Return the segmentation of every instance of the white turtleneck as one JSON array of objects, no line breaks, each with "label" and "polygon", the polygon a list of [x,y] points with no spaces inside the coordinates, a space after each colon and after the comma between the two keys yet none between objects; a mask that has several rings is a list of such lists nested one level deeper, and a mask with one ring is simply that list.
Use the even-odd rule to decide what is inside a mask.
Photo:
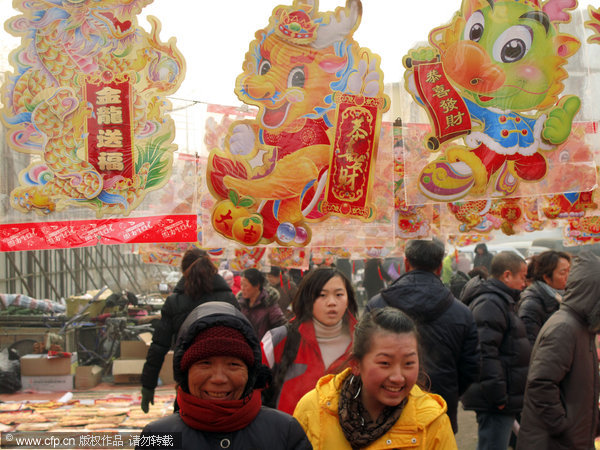
[{"label": "white turtleneck", "polygon": [[327,368],[343,354],[351,343],[351,336],[341,320],[336,324],[331,326],[326,325],[313,318],[315,333],[319,346],[325,367]]}]

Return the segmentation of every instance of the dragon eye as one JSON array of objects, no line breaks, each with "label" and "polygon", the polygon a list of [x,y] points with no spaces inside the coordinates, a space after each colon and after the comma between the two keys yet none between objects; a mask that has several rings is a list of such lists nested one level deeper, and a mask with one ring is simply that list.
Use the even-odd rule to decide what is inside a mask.
[{"label": "dragon eye", "polygon": [[305,84],[305,76],[304,67],[294,67],[290,72],[288,76],[288,87],[298,87],[302,88]]},{"label": "dragon eye", "polygon": [[518,25],[509,28],[503,32],[495,42],[493,46],[492,55],[495,60],[505,63],[512,63],[521,60],[528,52],[531,47],[533,34],[531,29],[529,27],[522,25]]},{"label": "dragon eye", "polygon": [[465,26],[464,34],[463,38],[466,40],[470,40],[475,42],[479,42],[483,34],[484,30],[485,23],[483,15],[480,11],[475,11],[469,18]]},{"label": "dragon eye", "polygon": [[261,76],[266,74],[270,71],[271,67],[271,64],[269,60],[265,59],[260,63],[259,67],[258,72]]}]

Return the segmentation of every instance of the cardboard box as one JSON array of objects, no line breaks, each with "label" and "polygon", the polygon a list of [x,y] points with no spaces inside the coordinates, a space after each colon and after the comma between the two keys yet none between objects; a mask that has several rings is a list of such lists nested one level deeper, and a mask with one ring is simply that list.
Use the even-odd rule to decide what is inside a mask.
[{"label": "cardboard box", "polygon": [[21,375],[22,390],[47,391],[71,391],[73,388],[73,375],[64,375],[42,376],[27,376]]},{"label": "cardboard box", "polygon": [[[146,344],[142,341],[121,341],[121,357],[113,361],[112,373],[115,383],[141,383],[141,376],[146,359],[147,349]],[[159,377],[164,385],[175,383],[173,375],[173,351],[169,351],[166,355],[159,373]]]},{"label": "cardboard box", "polygon": [[139,333],[138,336],[141,340],[145,342],[147,346],[150,346],[152,342],[152,340],[153,334],[149,332],[145,332],[143,333]]},{"label": "cardboard box", "polygon": [[148,345],[143,341],[120,341],[120,358],[113,361],[112,373],[115,383],[140,383],[143,367],[145,363],[148,350]]},{"label": "cardboard box", "polygon": [[144,364],[145,364],[145,359],[124,359],[120,358],[113,361],[112,372],[115,383],[141,383],[141,376]]},{"label": "cardboard box", "polygon": [[148,347],[144,341],[120,341],[120,359],[145,359],[147,355]]},{"label": "cardboard box", "polygon": [[80,312],[91,302],[91,306],[87,309],[88,317],[94,317],[103,312],[105,313],[112,312],[115,308],[105,308],[105,301],[112,293],[111,289],[106,289],[99,297],[96,301],[92,301],[93,297],[98,293],[98,290],[91,290],[80,296],[73,296],[66,298],[66,313],[67,317],[72,317]]},{"label": "cardboard box", "polygon": [[174,384],[175,382],[173,372],[173,357],[174,351],[169,351],[166,355],[160,371],[159,373],[159,377],[163,384],[164,385]]},{"label": "cardboard box", "polygon": [[90,366],[80,366],[76,368],[75,377],[75,389],[85,390],[94,387],[100,383],[102,378],[102,367],[95,365]]},{"label": "cardboard box", "polygon": [[66,375],[71,375],[75,372],[75,368],[77,365],[77,353],[72,353],[70,358],[66,357],[57,357],[49,358],[44,354],[28,354],[20,358],[21,375],[30,376],[43,376]]}]

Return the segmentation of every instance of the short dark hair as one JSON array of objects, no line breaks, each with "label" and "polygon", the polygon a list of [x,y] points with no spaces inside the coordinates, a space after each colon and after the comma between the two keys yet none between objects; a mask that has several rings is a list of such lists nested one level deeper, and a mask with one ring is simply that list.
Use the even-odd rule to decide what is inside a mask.
[{"label": "short dark hair", "polygon": [[255,268],[250,268],[243,271],[242,277],[247,279],[252,286],[263,288],[265,284],[266,279],[262,272]]},{"label": "short dark hair", "polygon": [[530,262],[531,272],[531,279],[538,281],[544,281],[544,276],[551,278],[553,273],[557,266],[560,259],[562,258],[571,263],[571,259],[570,255],[564,252],[552,250],[548,250],[534,256]]},{"label": "short dark hair", "polygon": [[478,249],[482,249],[484,252],[484,254],[489,253],[488,250],[487,245],[484,243],[480,243],[475,246],[474,252],[475,252],[476,254]]},{"label": "short dark hair", "polygon": [[405,248],[405,256],[410,265],[413,269],[433,272],[441,266],[443,260],[445,248],[443,242],[436,238],[429,240],[409,240]]},{"label": "short dark hair", "polygon": [[490,272],[490,276],[494,278],[499,279],[506,270],[509,270],[512,274],[516,274],[521,270],[522,264],[526,264],[525,260],[515,252],[511,251],[501,251],[494,256],[491,262]]},{"label": "short dark hair", "polygon": [[271,266],[270,271],[268,275],[279,277],[282,272],[281,268],[277,266]]}]

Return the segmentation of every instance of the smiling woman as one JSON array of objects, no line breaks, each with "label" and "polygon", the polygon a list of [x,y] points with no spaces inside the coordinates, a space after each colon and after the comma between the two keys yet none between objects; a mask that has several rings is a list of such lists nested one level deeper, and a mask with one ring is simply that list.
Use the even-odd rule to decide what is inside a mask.
[{"label": "smiling woman", "polygon": [[248,367],[253,365],[254,359],[252,350],[240,332],[232,328],[221,326],[214,326],[203,331],[198,334],[193,344],[186,350],[181,363],[182,370],[189,369],[188,376],[188,382],[191,395],[206,400],[239,400],[242,395],[248,381]]},{"label": "smiling woman", "polygon": [[230,304],[222,302],[209,302],[201,305],[191,312],[181,328],[174,355],[174,378],[178,385],[177,398],[180,410],[172,415],[150,423],[144,428],[143,433],[181,433],[183,449],[212,448],[246,449],[251,448],[290,449],[299,450],[312,448],[298,422],[287,414],[261,406],[261,392],[270,378],[270,370],[261,364],[261,353],[259,343],[252,326],[242,313]]},{"label": "smiling woman", "polygon": [[327,375],[319,380],[315,389],[305,395],[297,405],[294,414],[305,430],[314,448],[357,449],[381,448],[452,449],[457,448],[450,421],[446,413],[446,403],[440,396],[425,392],[417,384],[420,372],[416,324],[398,308],[385,307],[365,314],[355,328],[351,367],[338,375]]}]

